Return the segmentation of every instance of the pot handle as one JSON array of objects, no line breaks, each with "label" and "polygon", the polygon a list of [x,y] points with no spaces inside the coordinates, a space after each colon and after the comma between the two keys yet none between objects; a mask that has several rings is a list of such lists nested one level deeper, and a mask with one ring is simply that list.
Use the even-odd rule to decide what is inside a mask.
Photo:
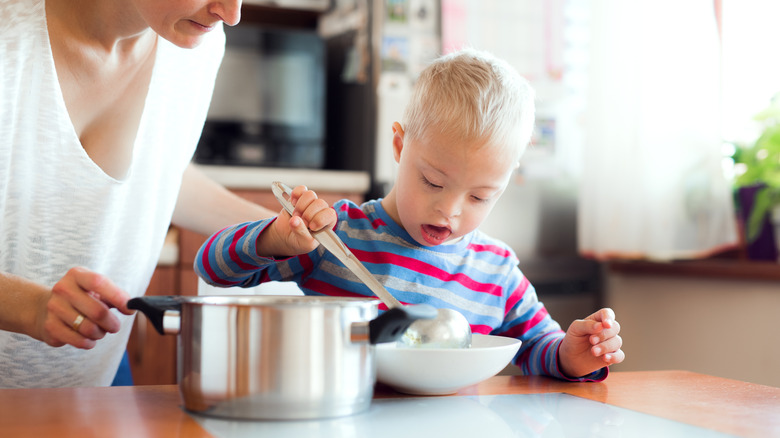
[{"label": "pot handle", "polygon": [[437,310],[432,306],[425,304],[419,304],[391,308],[369,322],[369,340],[371,344],[390,342],[398,340],[412,323],[419,319],[434,319],[437,315]]},{"label": "pot handle", "polygon": [[182,305],[187,299],[181,296],[145,296],[130,299],[127,304],[127,308],[141,311],[149,320],[160,335],[169,334],[174,334],[179,332],[179,326],[173,327],[165,323],[166,317],[170,318],[174,316],[178,317],[180,313]]}]

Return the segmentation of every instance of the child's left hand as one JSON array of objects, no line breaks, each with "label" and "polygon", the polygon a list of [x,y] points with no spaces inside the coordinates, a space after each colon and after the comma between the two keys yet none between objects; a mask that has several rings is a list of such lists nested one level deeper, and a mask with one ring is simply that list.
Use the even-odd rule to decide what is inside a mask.
[{"label": "child's left hand", "polygon": [[566,376],[573,378],[582,377],[606,366],[622,362],[625,358],[625,353],[621,350],[622,344],[622,339],[618,334],[620,330],[620,325],[615,319],[615,315],[612,309],[603,308],[582,320],[575,320],[569,327],[559,349],[559,365]]}]

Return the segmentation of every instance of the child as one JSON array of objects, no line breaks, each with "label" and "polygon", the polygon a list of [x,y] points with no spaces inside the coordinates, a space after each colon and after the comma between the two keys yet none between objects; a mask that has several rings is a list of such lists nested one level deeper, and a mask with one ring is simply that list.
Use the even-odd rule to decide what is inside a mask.
[{"label": "child", "polygon": [[507,64],[483,52],[466,50],[437,59],[421,73],[402,124],[393,123],[393,153],[398,166],[397,180],[387,197],[357,205],[345,199],[330,207],[304,186],[295,187],[291,200],[296,209],[292,217],[283,210],[277,218],[235,225],[215,234],[202,246],[194,264],[197,272],[206,282],[218,286],[250,286],[272,280],[295,281],[307,295],[373,296],[369,289],[312,238],[309,232],[335,226],[335,231],[351,250],[400,302],[416,304],[423,303],[456,309],[468,319],[474,333],[515,337],[524,341],[514,361],[525,374],[542,374],[570,380],[603,380],[608,374],[608,365],[623,361],[622,341],[618,334],[620,328],[611,309],[602,309],[582,320],[574,321],[565,334],[538,300],[534,289],[520,271],[515,253],[505,244],[477,230],[510,181],[531,134],[534,116],[533,91],[529,84]]}]

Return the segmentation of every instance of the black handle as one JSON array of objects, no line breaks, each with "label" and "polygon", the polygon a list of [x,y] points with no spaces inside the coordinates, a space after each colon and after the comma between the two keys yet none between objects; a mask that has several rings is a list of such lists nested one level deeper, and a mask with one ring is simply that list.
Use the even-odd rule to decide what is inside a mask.
[{"label": "black handle", "polygon": [[181,296],[144,296],[130,299],[127,304],[128,308],[141,311],[150,321],[158,332],[164,336],[163,319],[165,312],[170,310],[181,311],[182,303],[186,301],[186,298]]},{"label": "black handle", "polygon": [[419,319],[434,319],[437,315],[437,310],[432,306],[425,304],[419,304],[392,308],[386,311],[381,315],[369,322],[369,339],[371,344],[397,341],[412,323]]}]

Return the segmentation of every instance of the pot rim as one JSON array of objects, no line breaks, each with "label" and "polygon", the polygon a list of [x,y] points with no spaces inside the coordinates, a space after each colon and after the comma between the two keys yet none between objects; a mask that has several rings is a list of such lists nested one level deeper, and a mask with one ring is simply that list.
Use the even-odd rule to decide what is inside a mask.
[{"label": "pot rim", "polygon": [[202,295],[200,296],[191,296],[183,297],[182,305],[219,306],[238,306],[261,307],[265,306],[280,307],[334,307],[377,306],[380,302],[379,298],[365,297],[347,297],[280,295]]}]

